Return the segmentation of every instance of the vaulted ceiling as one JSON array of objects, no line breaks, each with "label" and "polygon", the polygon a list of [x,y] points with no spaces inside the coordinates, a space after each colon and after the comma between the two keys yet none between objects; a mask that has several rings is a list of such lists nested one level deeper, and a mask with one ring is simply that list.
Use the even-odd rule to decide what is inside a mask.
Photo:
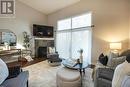
[{"label": "vaulted ceiling", "polygon": [[18,0],[29,6],[45,14],[50,14],[59,10],[66,7],[76,3],[80,1],[81,0]]}]

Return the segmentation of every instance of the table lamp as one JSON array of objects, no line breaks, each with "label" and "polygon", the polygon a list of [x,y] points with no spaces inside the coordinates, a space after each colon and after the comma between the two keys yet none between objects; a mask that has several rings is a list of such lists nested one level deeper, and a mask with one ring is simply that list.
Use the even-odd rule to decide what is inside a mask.
[{"label": "table lamp", "polygon": [[110,48],[113,53],[117,53],[118,55],[120,48],[121,50],[122,46],[121,42],[118,42],[114,43],[110,43]]}]

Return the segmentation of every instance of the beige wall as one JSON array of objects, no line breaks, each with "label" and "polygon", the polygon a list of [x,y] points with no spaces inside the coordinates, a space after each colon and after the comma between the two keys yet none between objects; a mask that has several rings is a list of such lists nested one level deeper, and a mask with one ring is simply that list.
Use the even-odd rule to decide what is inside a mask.
[{"label": "beige wall", "polygon": [[46,24],[47,22],[47,16],[35,10],[20,2],[16,0],[16,14],[15,18],[0,18],[0,29],[9,29],[14,32],[17,36],[17,39],[18,43],[22,45],[23,41],[23,39],[22,32],[25,31],[26,31],[30,34],[31,34],[32,28],[32,24],[36,23],[37,24]]},{"label": "beige wall", "polygon": [[97,59],[100,53],[104,52],[108,52],[109,48],[109,42],[122,42],[123,44],[123,49],[129,48],[128,47],[129,36],[128,21],[128,1],[130,0],[82,0],[78,3],[73,5],[56,12],[52,14],[48,15],[48,25],[52,25],[56,27],[57,20],[64,19],[64,18],[80,14],[90,11],[92,12],[92,23],[96,26],[91,30],[93,30],[92,43],[92,62],[95,62]]},{"label": "beige wall", "polygon": [[130,0],[129,1],[129,12],[128,10],[129,14],[129,50],[130,48]]}]

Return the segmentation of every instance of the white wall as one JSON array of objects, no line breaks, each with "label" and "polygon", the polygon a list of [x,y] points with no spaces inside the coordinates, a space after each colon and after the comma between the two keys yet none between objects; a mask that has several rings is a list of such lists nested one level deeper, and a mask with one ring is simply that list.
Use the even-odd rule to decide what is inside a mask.
[{"label": "white wall", "polygon": [[73,16],[84,13],[90,11],[91,11],[93,15],[92,18],[93,24],[96,26],[92,29],[93,31],[92,42],[92,62],[96,62],[97,59],[100,53],[104,52],[108,52],[109,48],[109,42],[122,42],[123,48],[123,49],[127,49],[128,48],[129,36],[129,32],[128,25],[129,27],[128,12],[128,1],[130,0],[82,0],[78,3],[73,5],[58,11],[52,14],[48,15],[48,25],[53,25],[56,29],[57,21],[58,20],[63,19],[67,17]]},{"label": "white wall", "polygon": [[16,0],[16,14],[15,18],[0,18],[0,29],[8,29],[12,31],[17,35],[17,39],[18,43],[22,45],[23,41],[23,39],[22,32],[26,31],[30,34],[31,34],[32,28],[32,26],[34,23],[39,24],[46,24],[47,22],[47,16],[35,10],[30,7],[29,7],[26,5]]}]

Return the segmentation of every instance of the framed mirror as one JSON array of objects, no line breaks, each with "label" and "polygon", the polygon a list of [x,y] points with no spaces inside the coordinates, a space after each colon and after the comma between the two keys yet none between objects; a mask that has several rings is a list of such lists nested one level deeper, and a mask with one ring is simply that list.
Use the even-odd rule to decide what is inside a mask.
[{"label": "framed mirror", "polygon": [[17,38],[15,34],[10,30],[6,29],[0,29],[0,46],[2,46],[6,43],[7,44],[9,44],[9,46],[16,46]]}]

